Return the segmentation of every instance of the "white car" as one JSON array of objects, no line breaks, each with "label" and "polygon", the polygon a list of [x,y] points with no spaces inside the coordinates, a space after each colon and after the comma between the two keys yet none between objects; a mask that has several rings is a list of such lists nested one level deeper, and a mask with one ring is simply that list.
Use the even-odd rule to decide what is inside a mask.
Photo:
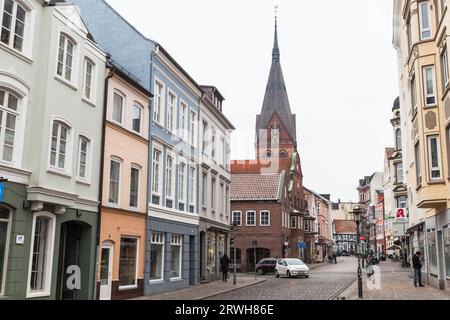
[{"label": "white car", "polygon": [[298,277],[296,276],[302,277],[309,278],[309,269],[307,265],[300,259],[292,258],[284,258],[277,261],[275,272],[277,278],[281,276],[285,276],[289,278],[292,277]]}]

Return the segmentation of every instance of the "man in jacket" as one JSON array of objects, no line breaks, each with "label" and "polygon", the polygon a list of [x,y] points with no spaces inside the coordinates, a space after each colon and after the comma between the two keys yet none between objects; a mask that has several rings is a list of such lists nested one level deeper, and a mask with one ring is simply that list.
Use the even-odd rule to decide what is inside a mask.
[{"label": "man in jacket", "polygon": [[414,286],[417,287],[419,283],[420,288],[421,287],[425,287],[423,286],[421,277],[422,273],[421,270],[422,266],[420,258],[421,253],[420,252],[416,252],[412,259],[414,272]]},{"label": "man in jacket", "polygon": [[222,273],[222,281],[226,282],[227,280],[228,273],[230,261],[229,257],[228,257],[225,253],[221,259],[220,258],[220,262]]}]

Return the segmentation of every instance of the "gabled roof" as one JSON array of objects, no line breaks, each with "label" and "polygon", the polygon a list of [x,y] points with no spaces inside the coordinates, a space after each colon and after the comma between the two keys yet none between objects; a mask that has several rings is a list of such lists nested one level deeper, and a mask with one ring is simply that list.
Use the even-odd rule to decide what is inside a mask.
[{"label": "gabled roof", "polygon": [[280,195],[284,181],[285,172],[284,171],[280,173],[270,174],[231,174],[231,180],[230,197],[232,201],[247,201],[270,200],[279,200],[281,199]]},{"label": "gabled roof", "polygon": [[280,61],[280,51],[278,46],[277,21],[275,21],[275,30],[274,43],[272,55],[272,63],[268,80],[264,99],[261,114],[257,115],[256,126],[256,131],[266,129],[275,114],[276,114],[292,140],[292,141],[296,142],[296,129],[295,116],[291,112],[289,101]]}]

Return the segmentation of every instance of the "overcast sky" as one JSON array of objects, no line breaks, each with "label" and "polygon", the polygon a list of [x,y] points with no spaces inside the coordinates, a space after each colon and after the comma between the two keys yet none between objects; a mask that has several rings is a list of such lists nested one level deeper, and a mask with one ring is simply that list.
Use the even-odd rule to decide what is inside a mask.
[{"label": "overcast sky", "polygon": [[256,115],[260,113],[271,62],[271,51],[273,43],[274,5],[278,3],[279,39],[281,61],[292,110],[297,116],[297,132],[305,186],[319,193],[331,194],[333,200],[356,201],[358,178],[383,170],[384,147],[393,145],[393,135],[390,123],[392,104],[398,92],[396,57],[392,44],[392,0],[325,0],[319,1],[293,0],[128,0],[107,0],[111,5],[145,35],[161,43],[188,73],[200,84],[216,85],[225,97],[224,112],[237,129],[232,136],[232,159],[254,159],[254,131]]}]

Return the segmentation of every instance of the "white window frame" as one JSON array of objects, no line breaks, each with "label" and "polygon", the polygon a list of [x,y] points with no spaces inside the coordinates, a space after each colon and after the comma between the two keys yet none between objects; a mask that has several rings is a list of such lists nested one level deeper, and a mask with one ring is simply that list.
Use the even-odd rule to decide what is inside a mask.
[{"label": "white window frame", "polygon": [[213,213],[215,212],[216,200],[216,182],[216,177],[212,177],[211,180],[211,209]]},{"label": "white window frame", "polygon": [[189,130],[190,134],[189,139],[189,144],[194,147],[198,146],[197,145],[197,114],[195,111],[191,110],[190,109],[189,116],[190,120],[189,125]]},{"label": "white window frame", "polygon": [[208,140],[208,130],[209,126],[207,121],[203,120],[202,123],[202,153],[207,156],[207,152]]},{"label": "white window frame", "polygon": [[[429,168],[428,173],[430,181],[442,180],[443,178],[442,166],[441,151],[440,140],[439,135],[428,135],[427,138],[427,144],[428,162],[428,166]],[[436,149],[437,155],[438,167],[432,167],[432,158],[431,145],[431,141],[432,139],[436,139],[436,145],[437,151]],[[432,173],[436,171],[440,172],[439,173],[439,177],[432,177]]]},{"label": "white window frame", "polygon": [[[182,278],[183,250],[183,235],[176,234],[172,234],[171,237],[171,249],[172,251],[172,247],[175,246],[180,247],[180,255],[179,260],[180,258],[179,265],[179,276],[177,277],[170,277],[170,280],[181,280]],[[173,263],[173,261],[170,262]]]},{"label": "white window frame", "polygon": [[[139,102],[135,101],[134,101],[132,106],[131,115],[131,123],[130,127],[131,131],[137,134],[141,135],[143,127],[143,116],[144,108]],[[134,108],[139,109],[140,113],[139,124],[139,131],[136,131],[133,126],[134,126]]]},{"label": "white window frame", "polygon": [[[19,146],[17,141],[20,136],[21,127],[21,123],[22,115],[21,117],[22,105],[22,98],[14,92],[6,88],[0,87],[0,91],[4,91],[4,106],[0,106],[0,109],[2,113],[2,118],[0,124],[0,163],[13,164],[15,163],[16,156],[17,150],[16,150]],[[4,160],[3,155],[6,133],[6,129],[7,115],[12,114],[15,118],[14,137],[14,141],[12,147],[12,157],[11,161]],[[7,105],[11,95],[17,99],[17,110],[9,109]]]},{"label": "white window frame", "polygon": [[219,185],[219,211],[220,215],[223,215],[224,213],[224,197],[223,199],[225,189],[224,185],[225,184],[221,181]]},{"label": "white window frame", "polygon": [[[165,87],[164,83],[160,80],[156,78],[155,79],[155,96],[153,100],[154,102],[153,112],[152,119],[153,123],[157,124],[162,127],[164,127],[165,111],[164,113],[165,105]],[[161,92],[158,91],[159,86],[161,88]],[[158,122],[157,115],[159,115],[159,120]],[[159,107],[158,105],[159,102]]]},{"label": "white window frame", "polygon": [[232,214],[232,223],[233,225],[236,220],[235,219],[235,214],[238,214],[239,216],[239,224],[238,222],[237,226],[242,226],[242,211],[233,211]]},{"label": "white window frame", "polygon": [[292,229],[297,229],[297,217],[293,216],[291,216],[291,222],[290,220],[291,228]]},{"label": "white window frame", "polygon": [[412,115],[414,115],[417,111],[418,107],[417,94],[417,79],[414,74],[410,81],[411,103]]},{"label": "white window frame", "polygon": [[442,73],[444,90],[448,87],[450,80],[449,68],[448,63],[448,51],[446,46],[441,55],[441,59]]},{"label": "white window frame", "polygon": [[188,113],[189,109],[188,105],[184,100],[180,99],[180,103],[179,130],[179,136],[183,141],[187,142],[189,135],[187,128],[188,130],[188,119],[189,115]]},{"label": "white window frame", "polygon": [[[432,38],[433,36],[432,27],[432,23],[431,10],[429,1],[423,1],[418,4],[419,8],[419,17],[420,37],[421,41],[428,40]],[[426,29],[423,25],[423,10],[425,6],[427,8],[428,22],[429,25]],[[427,37],[425,37],[424,34],[425,32],[429,32],[431,34]]]},{"label": "white window frame", "polygon": [[[115,156],[111,156],[110,159],[109,165],[108,194],[108,205],[114,207],[120,207],[121,199],[122,176],[122,172],[123,160],[120,158]],[[111,187],[110,189],[111,177],[111,162],[115,162],[119,164],[119,173],[118,190],[118,194],[117,203],[111,202],[110,199]]]},{"label": "white window frame", "polygon": [[[170,89],[168,89],[167,92],[167,119],[167,123],[166,127],[169,133],[176,133],[177,114],[178,98],[176,94]],[[171,104],[171,96],[174,98],[174,102],[172,106]],[[170,123],[170,115],[172,117],[171,126]]]},{"label": "white window frame", "polygon": [[[195,165],[191,165],[190,167],[189,165],[189,204],[190,206],[194,206],[194,210],[195,212],[196,204],[196,189],[197,191],[196,184],[196,179],[197,181],[196,173],[197,171]],[[193,169],[193,174],[192,172]]]},{"label": "white window frame", "polygon": [[[126,95],[119,90],[118,89],[114,89],[113,91],[113,95],[111,111],[111,121],[116,124],[123,127],[124,125],[124,118],[126,103]],[[114,105],[115,107],[114,100],[116,95],[122,98],[121,113],[121,120],[120,122],[115,119],[114,118]]]},{"label": "white window frame", "polygon": [[212,157],[213,161],[216,161],[216,155],[217,157],[216,150],[216,135],[217,133],[215,128],[212,128],[211,135],[211,159]]},{"label": "white window frame", "polygon": [[[13,54],[17,54],[19,57],[24,57],[28,60],[31,60],[34,34],[35,24],[35,8],[28,1],[20,0],[13,0],[13,8],[11,24],[9,44],[0,41],[0,46],[6,47],[9,51],[10,49]],[[14,48],[14,42],[16,22],[17,5],[20,5],[25,11],[24,31],[23,36],[22,50],[18,50]],[[0,36],[2,32],[4,8],[4,1],[0,0]]]},{"label": "white window frame", "polygon": [[[97,70],[95,62],[91,58],[86,56],[84,59],[84,63],[83,84],[83,95],[84,99],[95,105],[96,97],[96,89],[97,83],[96,70]],[[87,70],[88,64],[90,64],[92,68],[91,75],[91,82],[89,86],[90,90],[90,96],[89,98],[86,94],[86,88],[87,84],[86,80],[87,76]]]},{"label": "white window frame", "polygon": [[208,190],[207,186],[208,182],[208,176],[207,172],[202,171],[202,196],[201,203],[203,207],[206,207],[207,205],[208,199],[208,195],[207,190]]},{"label": "white window frame", "polygon": [[148,280],[151,283],[160,282],[164,280],[164,274],[165,262],[164,264],[165,258],[165,234],[162,232],[153,232],[152,230],[151,237],[151,245],[155,244],[158,245],[162,245],[162,259],[161,274],[161,278]]},{"label": "white window frame", "polygon": [[[73,141],[74,137],[72,124],[63,118],[59,117],[52,116],[50,124],[49,146],[48,157],[48,171],[54,173],[63,175],[69,177],[71,176],[73,147]],[[65,168],[59,168],[58,165],[59,160],[60,132],[60,127],[62,125],[67,128],[66,149],[65,158]],[[58,133],[56,149],[55,165],[51,165],[51,154],[52,152],[51,148],[53,133],[53,125],[56,121],[58,124]]]},{"label": "white window frame", "polygon": [[[163,164],[160,159],[163,159],[163,154],[162,147],[155,145],[154,145],[152,149],[152,161],[151,182],[152,180],[151,191],[152,195],[156,195],[160,197],[160,203],[161,205],[162,197],[162,191],[163,171]],[[157,180],[158,186],[158,190],[154,190],[155,181],[154,176],[155,178],[154,169],[155,164],[154,161],[154,154],[155,150],[159,152],[159,156],[158,167],[159,165],[158,172],[158,182]]]},{"label": "white window frame", "polygon": [[[78,59],[79,53],[78,55],[79,46],[78,42],[67,31],[59,30],[56,47],[57,52],[56,55],[56,60],[55,77],[64,83],[68,85],[76,90],[78,89],[77,82],[78,84]],[[67,45],[68,41],[72,42],[73,46],[72,60],[71,71],[71,79],[66,79],[67,55]],[[60,42],[62,35],[66,39],[64,43],[64,54],[62,64],[62,75],[59,75],[58,72],[59,56]]]},{"label": "white window frame", "polygon": [[4,258],[3,270],[2,279],[3,283],[0,283],[0,296],[4,296],[5,291],[6,281],[8,263],[9,255],[10,237],[11,233],[12,215],[12,210],[8,208],[3,206],[2,209],[10,211],[9,212],[9,214],[8,219],[0,219],[1,222],[6,222],[8,225],[6,237],[5,247]]},{"label": "white window frame", "polygon": [[[187,185],[187,176],[187,170],[188,166],[186,161],[184,159],[180,159],[179,161],[178,168],[178,204],[180,203],[185,204],[188,202],[186,189]],[[187,209],[185,205],[184,210],[185,211],[187,211]]]},{"label": "white window frame", "polygon": [[[89,184],[91,183],[92,153],[93,148],[92,145],[93,145],[92,141],[87,135],[83,134],[79,135],[78,144],[78,149],[77,170],[77,181],[82,183]],[[81,154],[81,145],[83,140],[87,143],[86,152],[85,176],[86,177],[82,177],[80,176]]]},{"label": "white window frame", "polygon": [[[142,171],[142,167],[139,165],[135,163],[132,163],[130,169],[130,183],[129,204],[128,204],[131,209],[136,210],[139,208],[140,194],[141,175]],[[132,206],[131,203],[131,190],[132,176],[131,174],[133,169],[138,171],[138,178],[137,191],[136,202],[136,206]]]},{"label": "white window frame", "polygon": [[[119,249],[120,247],[122,238],[131,239],[136,239],[136,259],[135,278],[135,284],[131,285],[119,286],[119,290],[125,290],[138,288],[138,278],[139,262],[140,238],[135,236],[121,235],[120,238]],[[120,251],[119,253],[119,271],[120,269]],[[118,274],[119,280],[119,284],[120,282],[120,271]]]},{"label": "white window frame", "polygon": [[[437,103],[436,81],[435,74],[435,66],[433,65],[423,66],[423,82],[424,102],[425,106],[435,106]],[[431,70],[431,77],[433,88],[433,92],[428,94],[427,89],[427,70]],[[429,98],[434,98],[434,103],[428,103],[427,100]]]},{"label": "white window frame", "polygon": [[[26,298],[30,298],[43,297],[50,296],[51,292],[51,288],[53,265],[53,259],[55,236],[56,216],[48,212],[38,212],[33,215],[31,238],[30,252],[28,269],[27,284]],[[33,260],[33,254],[35,238],[35,234],[36,220],[40,217],[44,217],[50,219],[50,225],[47,231],[47,237],[46,250],[47,254],[45,258],[45,271],[44,290],[40,291],[35,291],[31,290],[31,283],[30,285]]]},{"label": "white window frame", "polygon": [[[270,227],[271,225],[271,214],[269,210],[261,210],[259,215],[260,217],[259,221],[259,225],[262,227]],[[268,218],[267,225],[265,222],[263,225],[263,221],[262,217],[263,213],[267,213],[268,214]]]},{"label": "white window frame", "polygon": [[[165,162],[165,169],[166,173],[165,174],[165,198],[173,201],[175,198],[175,185],[176,175],[175,177],[176,165],[175,156],[171,152],[167,152]],[[167,193],[167,189],[169,184],[168,181],[170,175],[171,179],[171,183],[170,185],[171,189],[171,193],[169,194]],[[170,157],[172,161],[171,170],[171,174],[169,175],[169,170],[168,163],[169,157]]]},{"label": "white window frame", "polygon": [[[248,210],[247,212],[246,210],[246,226],[256,226],[257,215],[256,211],[252,210]],[[251,224],[248,223],[249,213],[253,213],[254,214],[253,219],[254,217],[254,222],[255,223]]]}]

